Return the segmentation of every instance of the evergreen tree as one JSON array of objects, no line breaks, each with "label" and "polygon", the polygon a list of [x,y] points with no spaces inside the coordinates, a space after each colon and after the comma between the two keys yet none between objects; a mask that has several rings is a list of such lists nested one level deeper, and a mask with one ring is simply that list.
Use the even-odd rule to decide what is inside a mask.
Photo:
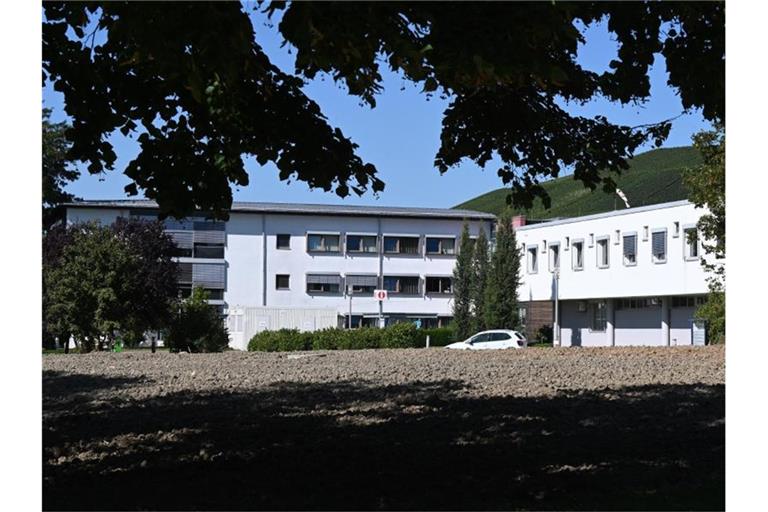
[{"label": "evergreen tree", "polygon": [[474,245],[474,251],[472,263],[472,275],[470,299],[473,307],[472,312],[472,331],[475,333],[486,329],[485,314],[485,297],[488,273],[488,241],[484,229],[481,228],[479,235]]},{"label": "evergreen tree", "polygon": [[454,294],[453,311],[454,322],[456,327],[456,335],[457,339],[463,339],[472,334],[471,302],[472,284],[472,271],[473,245],[469,235],[469,228],[465,221],[460,241],[460,245],[453,277],[453,290]]},{"label": "evergreen tree", "polygon": [[520,279],[519,273],[520,265],[520,254],[516,241],[516,237],[511,222],[511,214],[507,209],[499,218],[496,236],[495,249],[492,254],[485,292],[485,319],[486,327],[490,329],[513,329],[518,327],[519,321],[517,306],[517,296]]}]

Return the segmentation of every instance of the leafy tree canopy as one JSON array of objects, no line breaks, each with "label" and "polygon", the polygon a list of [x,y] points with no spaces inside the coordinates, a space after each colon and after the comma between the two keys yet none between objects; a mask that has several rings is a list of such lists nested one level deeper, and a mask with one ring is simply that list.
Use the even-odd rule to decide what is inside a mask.
[{"label": "leafy tree canopy", "polygon": [[96,339],[111,339],[117,331],[137,337],[147,330],[163,328],[170,321],[176,294],[178,266],[173,259],[174,244],[159,222],[153,222],[119,219],[113,225],[105,226],[94,223],[54,227],[45,234],[43,241],[43,304],[44,330],[68,340],[70,334],[85,344],[86,349],[92,349]]},{"label": "leafy tree canopy", "polygon": [[42,167],[43,229],[47,230],[58,220],[62,218],[64,213],[62,204],[74,199],[73,195],[64,191],[65,185],[69,182],[77,179],[80,173],[67,162],[67,155],[70,145],[66,137],[67,124],[63,123],[50,123],[50,109],[42,109]]},{"label": "leafy tree canopy", "polygon": [[[110,2],[46,3],[43,37],[43,77],[65,96],[66,112],[73,118],[71,158],[85,162],[93,174],[114,168],[116,156],[107,135],[117,131],[137,135],[142,150],[123,172],[134,181],[125,188],[132,196],[140,190],[159,202],[162,214],[182,215],[195,207],[224,217],[232,199],[230,184],[248,185],[243,156],[254,156],[259,163],[275,162],[281,179],[297,179],[339,195],[384,189],[375,167],[356,156],[356,144],[328,124],[318,105],[301,91],[304,80],[326,72],[372,107],[382,87],[381,67],[387,67],[422,87],[425,94],[438,93],[450,97],[435,165],[443,173],[467,157],[484,167],[495,154],[504,162],[497,174],[511,187],[514,203],[526,207],[537,196],[549,201],[539,182],[570,166],[585,186],[613,188],[612,178],[598,175],[601,168],[619,172],[627,167],[626,158],[648,139],[661,143],[669,133],[669,121],[638,128],[616,125],[601,116],[590,118],[572,115],[561,108],[562,101],[586,102],[598,96],[623,103],[641,102],[650,97],[649,68],[658,52],[666,59],[670,86],[679,93],[684,108],[701,108],[707,120],[724,119],[724,2],[685,2],[363,3],[260,2],[253,4],[210,2],[136,3]],[[297,50],[295,75],[286,74],[271,63],[259,44],[247,10],[261,8],[271,16],[282,10],[279,31]],[[576,26],[605,19],[620,48],[607,73],[596,73],[582,68],[576,60],[578,44],[585,38]],[[94,45],[95,32],[105,35],[103,44]]]}]

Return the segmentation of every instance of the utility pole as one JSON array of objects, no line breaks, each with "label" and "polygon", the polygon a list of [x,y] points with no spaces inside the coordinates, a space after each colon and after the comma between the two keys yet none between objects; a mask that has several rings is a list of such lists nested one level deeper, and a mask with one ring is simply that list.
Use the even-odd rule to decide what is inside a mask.
[{"label": "utility pole", "polygon": [[347,290],[349,297],[349,314],[348,329],[352,329],[352,305],[353,291],[353,287],[352,285],[348,285]]},{"label": "utility pole", "polygon": [[559,305],[559,267],[554,272],[555,286],[554,309],[553,341],[553,346],[560,346]]}]

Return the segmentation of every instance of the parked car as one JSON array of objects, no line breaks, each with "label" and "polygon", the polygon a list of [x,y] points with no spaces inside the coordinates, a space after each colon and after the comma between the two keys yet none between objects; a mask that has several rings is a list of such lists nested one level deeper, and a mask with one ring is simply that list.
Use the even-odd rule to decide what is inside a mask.
[{"label": "parked car", "polygon": [[515,330],[491,330],[478,333],[465,340],[447,345],[446,348],[450,349],[467,350],[502,349],[514,348],[515,349],[522,348],[527,346],[527,339]]}]

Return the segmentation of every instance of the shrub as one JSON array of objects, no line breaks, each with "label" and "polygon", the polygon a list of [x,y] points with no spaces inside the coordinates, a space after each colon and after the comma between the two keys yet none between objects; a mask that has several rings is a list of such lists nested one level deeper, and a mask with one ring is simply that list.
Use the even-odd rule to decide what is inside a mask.
[{"label": "shrub", "polygon": [[227,330],[216,310],[207,303],[208,294],[203,288],[195,287],[191,296],[180,304],[171,322],[167,338],[168,346],[172,352],[184,351],[195,352],[222,352],[228,345],[229,340]]},{"label": "shrub", "polygon": [[362,349],[371,349],[380,347],[383,334],[383,330],[376,328],[367,327],[344,332],[346,334],[339,339],[343,342],[338,345],[338,349],[351,349],[355,350]]},{"label": "shrub", "polygon": [[383,334],[381,342],[381,348],[410,348],[424,345],[419,343],[420,336],[419,331],[414,324],[405,322],[393,325],[383,330]]},{"label": "shrub", "polygon": [[301,332],[295,329],[283,329],[276,331],[263,331],[253,336],[249,342],[248,347],[248,351],[265,351],[269,352],[278,351],[290,351],[311,350],[312,346],[311,333],[305,332]]},{"label": "shrub", "polygon": [[422,329],[417,332],[420,338],[421,346],[425,346],[426,336],[430,335],[430,346],[439,347],[445,346],[456,341],[455,336],[455,331],[448,327],[444,327],[440,328]]},{"label": "shrub", "polygon": [[551,344],[553,341],[553,326],[546,325],[539,328],[536,334],[535,338],[535,342],[545,344]]},{"label": "shrub", "polygon": [[312,350],[334,350],[338,349],[340,345],[343,346],[347,343],[345,337],[347,334],[347,330],[336,328],[328,328],[312,333]]}]

